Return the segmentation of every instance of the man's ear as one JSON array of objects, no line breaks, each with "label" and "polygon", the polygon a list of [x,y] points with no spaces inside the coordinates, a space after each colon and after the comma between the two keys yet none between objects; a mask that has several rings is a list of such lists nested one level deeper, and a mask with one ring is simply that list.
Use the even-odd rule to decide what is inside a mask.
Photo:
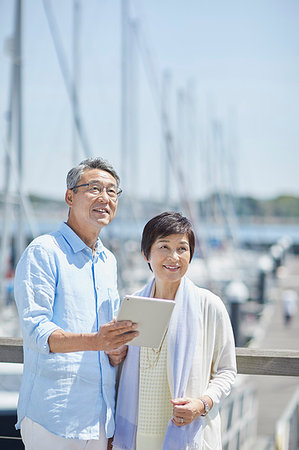
[{"label": "man's ear", "polygon": [[73,202],[73,191],[69,189],[67,189],[65,196],[65,201],[68,206],[71,207]]}]

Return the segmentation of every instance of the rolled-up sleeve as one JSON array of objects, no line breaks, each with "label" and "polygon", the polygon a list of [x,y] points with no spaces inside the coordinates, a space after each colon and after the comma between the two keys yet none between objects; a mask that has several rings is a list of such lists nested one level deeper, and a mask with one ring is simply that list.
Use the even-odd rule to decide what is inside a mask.
[{"label": "rolled-up sleeve", "polygon": [[27,248],[18,264],[16,271],[14,289],[16,302],[19,314],[22,332],[25,345],[34,350],[45,354],[49,353],[48,338],[53,331],[60,328],[56,324],[52,322],[53,314],[53,305],[55,297],[56,275],[56,269],[49,253],[38,245]]}]

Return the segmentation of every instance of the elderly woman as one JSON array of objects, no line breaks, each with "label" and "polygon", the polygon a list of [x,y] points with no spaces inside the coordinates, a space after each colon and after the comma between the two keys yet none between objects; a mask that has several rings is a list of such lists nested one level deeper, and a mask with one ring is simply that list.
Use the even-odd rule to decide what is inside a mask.
[{"label": "elderly woman", "polygon": [[193,255],[195,242],[194,235],[190,221],[178,213],[165,212],[150,220],[146,225],[143,232],[141,247],[143,255],[154,275],[152,281],[135,295],[173,300],[175,305],[168,329],[159,348],[141,348],[130,346],[122,369],[117,400],[116,427],[113,449],[152,450],[177,450],[192,449],[217,450],[222,448],[219,409],[220,402],[229,394],[236,375],[235,346],[230,320],[225,307],[221,299],[209,291],[195,286],[185,275]]}]

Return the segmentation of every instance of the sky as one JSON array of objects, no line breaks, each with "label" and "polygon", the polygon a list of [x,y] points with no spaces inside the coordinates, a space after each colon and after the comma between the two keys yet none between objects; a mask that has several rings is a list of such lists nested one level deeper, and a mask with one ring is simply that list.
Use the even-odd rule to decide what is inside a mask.
[{"label": "sky", "polygon": [[[183,188],[178,173],[169,172],[174,160],[183,178],[184,188],[194,199],[216,189],[231,189],[235,194],[269,198],[279,195],[299,195],[298,169],[299,165],[299,6],[298,0],[188,0],[130,0],[130,17],[137,31],[132,46],[135,56],[129,65],[133,75],[129,95],[133,109],[130,154],[124,158],[121,135],[121,83],[122,79],[121,0],[85,0],[81,2],[78,41],[79,69],[77,73],[80,116],[85,128],[92,156],[101,156],[111,162],[120,173],[124,192],[147,199],[163,199],[167,193],[175,198]],[[43,2],[39,0],[23,0],[23,65],[24,191],[63,199],[66,173],[75,164],[87,155],[81,147],[76,161],[73,156],[73,132],[72,109],[59,65]],[[10,86],[11,62],[6,43],[14,28],[14,0],[0,0],[0,175],[3,181],[8,102]],[[66,64],[72,78],[72,42],[73,0],[46,0],[53,13],[61,39]],[[167,102],[167,112],[176,151],[171,158],[166,154],[161,131],[161,121],[152,92],[151,73],[157,80]],[[152,73],[144,61],[151,61]],[[161,88],[167,78],[166,89]]]}]

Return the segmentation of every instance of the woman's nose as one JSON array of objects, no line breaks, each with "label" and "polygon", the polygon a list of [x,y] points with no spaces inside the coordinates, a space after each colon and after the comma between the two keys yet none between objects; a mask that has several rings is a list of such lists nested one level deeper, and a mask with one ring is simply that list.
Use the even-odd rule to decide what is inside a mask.
[{"label": "woman's nose", "polygon": [[176,251],[177,250],[173,250],[172,252],[171,250],[168,256],[170,258],[174,260],[177,260],[178,259],[178,255]]}]

